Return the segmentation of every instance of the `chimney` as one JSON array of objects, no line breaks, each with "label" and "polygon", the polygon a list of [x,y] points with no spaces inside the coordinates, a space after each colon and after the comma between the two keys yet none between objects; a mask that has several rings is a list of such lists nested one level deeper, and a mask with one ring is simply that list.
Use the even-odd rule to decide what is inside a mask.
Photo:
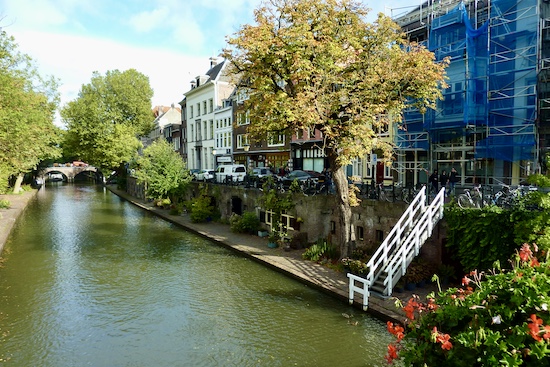
[{"label": "chimney", "polygon": [[192,80],[190,83],[191,85],[191,89],[194,89],[196,86],[196,80]]},{"label": "chimney", "polygon": [[210,60],[210,68],[212,68],[217,65],[218,61],[217,63],[217,59],[216,57],[212,57],[208,60]]}]

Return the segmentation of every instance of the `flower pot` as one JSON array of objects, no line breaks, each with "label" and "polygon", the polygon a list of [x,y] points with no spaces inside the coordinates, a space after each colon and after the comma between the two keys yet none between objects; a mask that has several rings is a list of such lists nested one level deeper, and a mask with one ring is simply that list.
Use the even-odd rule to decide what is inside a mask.
[{"label": "flower pot", "polygon": [[405,284],[405,289],[408,291],[412,291],[416,289],[416,283],[409,282]]},{"label": "flower pot", "polygon": [[275,242],[268,242],[268,247],[271,248],[277,248],[278,246],[279,245]]},{"label": "flower pot", "polygon": [[423,288],[426,284],[426,280],[424,279],[417,283],[417,287],[419,288]]}]

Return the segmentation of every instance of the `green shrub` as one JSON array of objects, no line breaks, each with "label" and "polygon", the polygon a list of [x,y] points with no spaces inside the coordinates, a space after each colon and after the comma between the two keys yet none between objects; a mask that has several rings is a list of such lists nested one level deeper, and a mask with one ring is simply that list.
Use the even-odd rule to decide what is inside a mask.
[{"label": "green shrub", "polygon": [[9,200],[5,199],[0,199],[0,209],[9,209],[11,206],[11,202]]},{"label": "green shrub", "polygon": [[235,214],[231,215],[229,220],[231,232],[242,233],[255,234],[260,227],[260,219],[256,216],[255,212],[249,211],[245,211],[242,216]]},{"label": "green shrub", "polygon": [[527,183],[541,187],[550,187],[550,178],[544,175],[540,174],[534,174],[527,177]]},{"label": "green shrub", "polygon": [[477,210],[465,210],[456,206],[445,206],[444,216],[447,227],[448,238],[447,245],[452,255],[461,265],[466,272],[475,269],[487,270],[491,268],[495,261],[505,263],[523,243],[537,243],[540,248],[546,251],[550,251],[550,194],[534,192],[519,199],[512,209],[507,210],[494,206],[490,206]]},{"label": "green shrub", "polygon": [[215,211],[215,207],[211,204],[212,200],[211,197],[202,195],[192,200],[191,201],[190,208],[189,212],[191,221],[196,223],[203,222],[213,219]]},{"label": "green shrub", "polygon": [[317,262],[324,258],[325,259],[336,259],[339,257],[338,250],[335,246],[329,243],[325,240],[320,240],[314,244],[309,247],[302,255],[304,259],[313,261]]},{"label": "green shrub", "polygon": [[173,215],[181,215],[183,211],[183,203],[177,203],[179,204],[172,205],[170,209],[170,214]]},{"label": "green shrub", "polygon": [[344,258],[340,261],[344,269],[347,270],[353,274],[358,275],[364,275],[368,273],[368,268],[366,263],[361,260],[357,259],[349,258]]},{"label": "green shrub", "polygon": [[463,278],[463,288],[452,288],[436,296],[430,293],[425,300],[421,300],[418,296],[411,298],[403,308],[407,318],[404,326],[398,325],[388,322],[388,330],[396,336],[396,341],[388,346],[387,362],[391,362],[400,358],[405,366],[550,366],[550,315],[548,311],[550,302],[550,275],[547,262],[535,257],[536,250],[525,243],[511,260],[512,269],[502,270],[498,268],[488,273],[473,271]]}]

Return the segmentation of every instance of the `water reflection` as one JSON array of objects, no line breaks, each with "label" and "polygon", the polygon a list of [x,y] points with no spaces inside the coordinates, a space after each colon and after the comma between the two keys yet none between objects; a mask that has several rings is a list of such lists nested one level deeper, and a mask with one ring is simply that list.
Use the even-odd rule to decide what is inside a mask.
[{"label": "water reflection", "polygon": [[[291,279],[141,211],[101,188],[92,186],[61,185],[43,190],[18,223],[7,244],[4,268],[0,269],[1,315],[2,346],[0,352],[6,366],[261,366],[382,366],[386,345],[390,341],[383,324]],[[345,317],[343,313],[353,315],[353,324]]]}]

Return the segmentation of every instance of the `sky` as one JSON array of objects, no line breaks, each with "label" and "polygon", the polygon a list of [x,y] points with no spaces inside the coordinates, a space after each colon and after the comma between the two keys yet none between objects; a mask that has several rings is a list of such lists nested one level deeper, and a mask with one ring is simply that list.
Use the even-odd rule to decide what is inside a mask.
[{"label": "sky", "polygon": [[[61,106],[77,98],[82,85],[90,83],[94,70],[104,76],[107,71],[117,69],[121,71],[133,68],[147,76],[154,91],[152,106],[167,106],[178,103],[190,88],[190,81],[197,76],[206,72],[210,66],[209,58],[218,56],[226,44],[226,37],[233,34],[245,24],[253,24],[253,11],[260,5],[262,0],[25,0],[0,0],[0,27],[10,35],[14,37],[20,51],[32,57],[41,75],[56,77],[60,83]],[[404,0],[362,0],[371,10],[372,21],[378,12],[393,15],[412,9],[411,2]],[[421,1],[415,1],[414,5],[419,5]]]}]

